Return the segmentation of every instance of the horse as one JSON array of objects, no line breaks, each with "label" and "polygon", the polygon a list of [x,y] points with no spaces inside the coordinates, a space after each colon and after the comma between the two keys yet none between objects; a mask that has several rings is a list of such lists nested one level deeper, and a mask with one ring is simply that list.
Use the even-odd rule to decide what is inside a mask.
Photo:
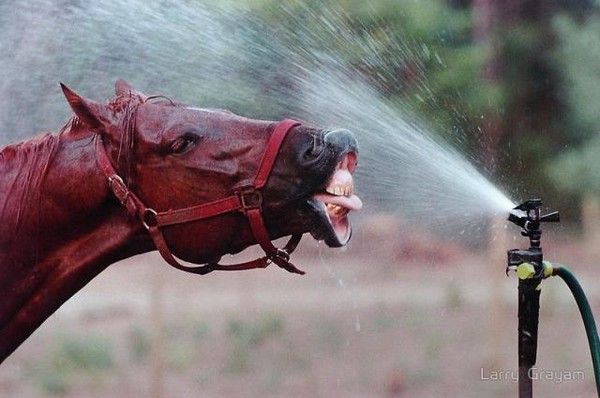
[{"label": "horse", "polygon": [[[354,193],[353,174],[358,162],[358,145],[352,133],[344,129],[324,129],[289,120],[278,122],[249,119],[224,110],[191,107],[160,95],[148,97],[120,78],[115,85],[115,97],[104,103],[83,97],[61,83],[64,95],[74,114],[57,134],[47,134],[3,148],[0,154],[0,364],[66,301],[112,263],[135,255],[158,250],[169,265],[202,275],[215,270],[235,270],[261,268],[273,263],[292,272],[303,273],[290,262],[289,255],[305,232],[333,247],[345,246],[351,235],[348,212],[361,209],[362,203]],[[265,250],[265,256],[251,262],[230,266],[217,264],[224,254],[235,254],[257,243]],[[293,236],[285,248],[276,248],[270,241],[285,236]],[[180,260],[203,265],[196,267],[181,264]]]}]

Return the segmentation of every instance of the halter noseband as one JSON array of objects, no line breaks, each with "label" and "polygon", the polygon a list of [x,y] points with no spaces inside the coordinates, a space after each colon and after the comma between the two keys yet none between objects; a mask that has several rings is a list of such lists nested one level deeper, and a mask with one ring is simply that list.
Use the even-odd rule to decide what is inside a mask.
[{"label": "halter noseband", "polygon": [[[292,273],[305,274],[290,262],[290,254],[294,251],[301,239],[302,234],[293,234],[287,244],[281,249],[273,245],[263,220],[262,211],[263,198],[262,191],[267,182],[284,139],[290,131],[301,123],[286,118],[277,124],[268,142],[255,178],[252,185],[245,187],[222,199],[189,207],[159,212],[145,205],[139,197],[128,188],[113,166],[100,137],[96,138],[97,161],[108,181],[109,186],[114,195],[127,210],[130,215],[138,218],[147,230],[157,249],[165,261],[173,267],[186,272],[203,275],[216,270],[232,271],[259,268],[265,268],[272,262]],[[161,227],[192,222],[238,211],[244,214],[248,219],[250,227],[256,241],[265,252],[265,256],[251,261],[230,265],[223,265],[216,263],[209,263],[196,267],[184,266],[173,256],[161,231]]]}]

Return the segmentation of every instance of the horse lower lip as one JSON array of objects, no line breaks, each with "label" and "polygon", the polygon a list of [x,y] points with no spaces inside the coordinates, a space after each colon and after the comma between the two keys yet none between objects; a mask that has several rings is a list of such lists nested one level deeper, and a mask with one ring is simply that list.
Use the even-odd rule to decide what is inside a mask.
[{"label": "horse lower lip", "polygon": [[348,217],[349,210],[343,207],[326,203],[319,201],[315,201],[323,216],[322,221],[324,224],[319,223],[313,234],[316,239],[324,240],[329,247],[341,247],[347,243],[351,234],[351,226]]}]

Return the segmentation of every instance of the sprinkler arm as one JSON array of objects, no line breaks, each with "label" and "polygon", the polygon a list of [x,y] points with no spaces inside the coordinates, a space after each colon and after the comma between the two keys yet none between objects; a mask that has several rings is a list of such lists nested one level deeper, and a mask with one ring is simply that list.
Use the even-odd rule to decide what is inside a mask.
[{"label": "sprinkler arm", "polygon": [[541,209],[542,203],[541,199],[530,199],[513,208],[509,213],[508,220],[522,228],[521,234],[530,238],[531,247],[540,247],[540,242],[539,241],[542,233],[540,223],[545,222],[560,222],[560,216],[558,211],[549,213],[541,216]]}]

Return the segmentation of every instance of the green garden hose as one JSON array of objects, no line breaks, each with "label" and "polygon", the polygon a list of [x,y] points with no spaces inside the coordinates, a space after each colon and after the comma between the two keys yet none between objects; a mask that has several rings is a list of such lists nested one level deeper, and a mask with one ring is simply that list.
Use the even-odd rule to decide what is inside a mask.
[{"label": "green garden hose", "polygon": [[580,284],[577,280],[572,272],[567,267],[562,266],[553,266],[552,275],[560,277],[567,285],[571,291],[575,299],[581,314],[585,328],[591,353],[594,371],[595,381],[598,395],[600,398],[600,342],[594,317],[587,298]]}]

